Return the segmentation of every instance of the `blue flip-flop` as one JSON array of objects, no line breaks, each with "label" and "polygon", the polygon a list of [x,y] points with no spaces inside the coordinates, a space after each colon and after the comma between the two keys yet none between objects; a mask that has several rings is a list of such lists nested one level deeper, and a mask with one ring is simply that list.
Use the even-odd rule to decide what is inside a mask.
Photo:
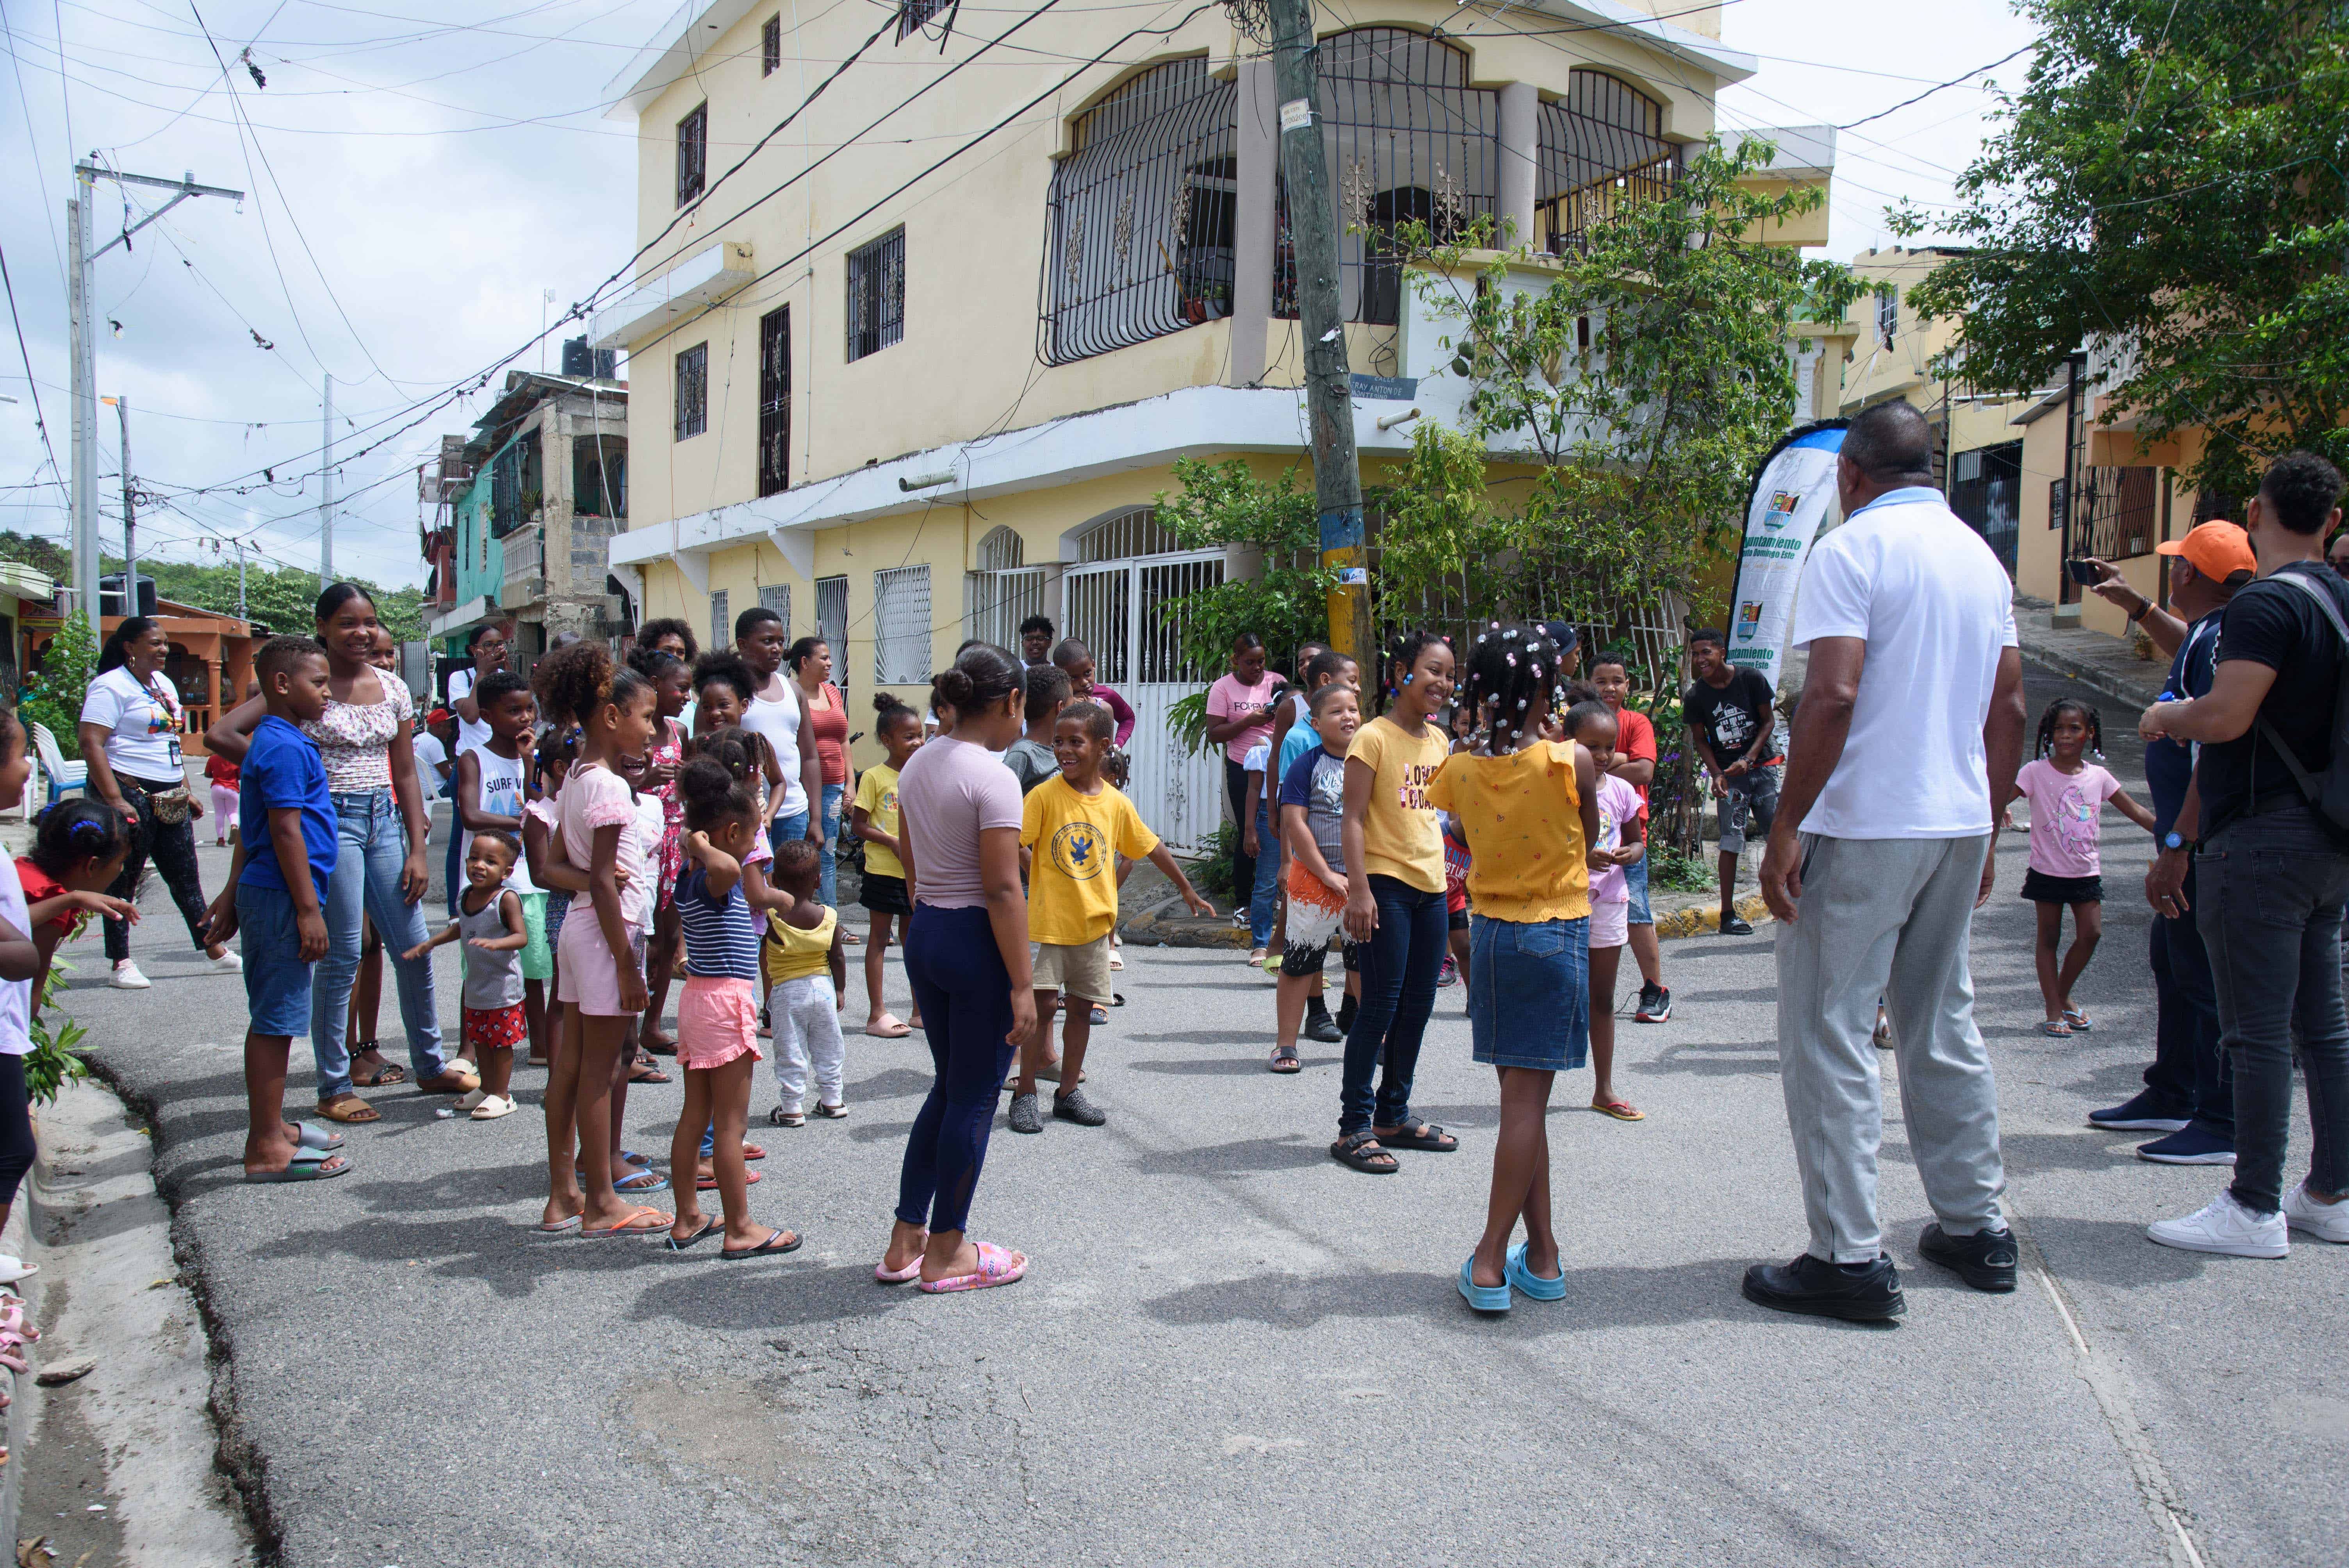
[{"label": "blue flip-flop", "polygon": [[615,1191],[632,1195],[670,1190],[670,1181],[657,1171],[645,1170],[615,1180],[612,1184]]},{"label": "blue flip-flop", "polygon": [[1525,1261],[1528,1244],[1521,1242],[1514,1244],[1507,1251],[1505,1265],[1505,1276],[1508,1284],[1531,1299],[1541,1301],[1556,1301],[1564,1298],[1566,1288],[1562,1269],[1558,1276],[1547,1278],[1532,1274]]},{"label": "blue flip-flop", "polygon": [[1461,1265],[1457,1282],[1459,1293],[1471,1307],[1480,1312],[1495,1313],[1509,1311],[1512,1305],[1511,1291],[1507,1284],[1490,1287],[1475,1284],[1473,1276],[1474,1254]]}]

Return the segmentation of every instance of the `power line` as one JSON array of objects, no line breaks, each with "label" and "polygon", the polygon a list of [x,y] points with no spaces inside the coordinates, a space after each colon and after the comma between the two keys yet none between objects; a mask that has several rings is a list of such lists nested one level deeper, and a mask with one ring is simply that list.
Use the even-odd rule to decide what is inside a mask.
[{"label": "power line", "polygon": [[1937,85],[1885,109],[1836,128],[1838,131],[1847,131],[1889,116],[1946,89],[1966,84],[1973,78],[2031,52],[2039,46],[2039,40],[2035,39],[1998,60]]},{"label": "power line", "polygon": [[0,246],[0,284],[4,284],[30,396],[33,399],[36,428],[52,471],[62,476],[63,470],[57,464],[39,401],[39,392],[31,364],[11,279],[6,265],[4,246]]}]

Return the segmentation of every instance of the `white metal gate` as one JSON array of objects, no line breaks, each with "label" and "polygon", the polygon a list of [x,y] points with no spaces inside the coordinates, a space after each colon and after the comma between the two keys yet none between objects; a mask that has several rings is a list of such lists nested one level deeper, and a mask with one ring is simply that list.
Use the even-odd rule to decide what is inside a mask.
[{"label": "white metal gate", "polygon": [[1117,690],[1135,708],[1136,723],[1128,748],[1132,763],[1129,794],[1147,825],[1178,852],[1197,852],[1210,844],[1223,812],[1224,780],[1220,748],[1182,755],[1170,737],[1169,713],[1174,703],[1203,689],[1210,676],[1189,667],[1182,655],[1179,612],[1170,616],[1164,609],[1223,581],[1223,553],[1213,550],[1150,555],[1069,566],[1063,577],[1063,633],[1085,644],[1095,659],[1095,679]]}]

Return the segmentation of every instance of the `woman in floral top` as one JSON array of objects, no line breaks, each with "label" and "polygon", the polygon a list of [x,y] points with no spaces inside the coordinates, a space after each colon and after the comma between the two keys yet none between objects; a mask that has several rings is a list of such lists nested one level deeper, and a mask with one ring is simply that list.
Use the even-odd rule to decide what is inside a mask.
[{"label": "woman in floral top", "polygon": [[[442,1047],[429,955],[400,957],[430,936],[420,903],[429,885],[425,844],[427,819],[410,740],[413,702],[405,687],[372,665],[378,626],[376,609],[362,589],[337,583],[319,595],[316,633],[329,655],[330,696],[325,715],[303,729],[319,747],[338,821],[339,851],[326,892],[327,953],[313,975],[311,1038],[318,1071],[320,1112],[337,1122],[371,1122],[380,1116],[355,1093],[344,1030],[361,951],[363,915],[371,919],[390,955],[417,1086],[425,1092],[467,1095],[479,1088],[476,1076],[450,1064]],[[256,699],[237,707],[207,733],[209,747],[241,762],[264,706]],[[400,1069],[387,1065],[375,1082],[398,1082]]]}]

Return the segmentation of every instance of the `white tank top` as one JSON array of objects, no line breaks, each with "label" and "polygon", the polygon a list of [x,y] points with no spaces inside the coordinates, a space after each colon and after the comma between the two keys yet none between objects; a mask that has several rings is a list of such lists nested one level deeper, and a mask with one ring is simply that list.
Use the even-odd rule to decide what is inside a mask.
[{"label": "white tank top", "polygon": [[[484,747],[472,753],[478,763],[480,785],[480,810],[521,820],[526,797],[523,760],[504,758]],[[528,875],[526,857],[518,859],[506,884],[519,894],[539,892]]]},{"label": "white tank top", "polygon": [[799,693],[786,678],[784,685],[786,695],[782,701],[771,701],[755,695],[748,706],[742,726],[767,738],[784,776],[782,799],[777,815],[785,816],[806,811],[808,804],[802,776],[798,740],[801,714]]}]

